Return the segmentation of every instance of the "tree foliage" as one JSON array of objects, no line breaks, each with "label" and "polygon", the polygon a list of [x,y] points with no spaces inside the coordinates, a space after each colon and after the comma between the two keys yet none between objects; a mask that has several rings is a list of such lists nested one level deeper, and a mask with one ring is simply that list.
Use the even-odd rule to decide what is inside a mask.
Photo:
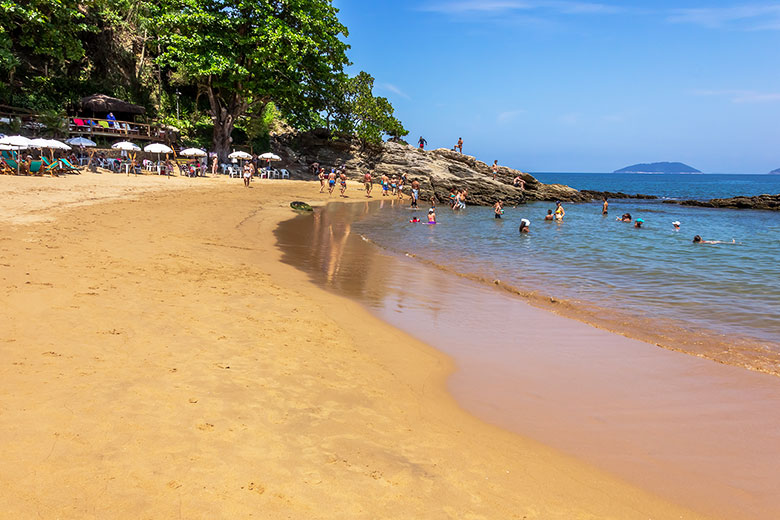
[{"label": "tree foliage", "polygon": [[389,101],[383,97],[374,97],[373,92],[374,78],[362,70],[356,77],[342,79],[336,91],[335,104],[330,115],[333,119],[334,128],[341,133],[355,136],[370,142],[381,142],[383,136],[400,137],[407,135],[408,131],[404,128],[401,122],[393,116],[394,110]]},{"label": "tree foliage", "polygon": [[[222,156],[230,150],[232,136],[262,143],[268,136],[269,118],[280,117],[301,130],[322,125],[327,118],[334,129],[374,141],[385,135],[406,135],[388,100],[372,95],[373,78],[364,72],[351,79],[343,72],[347,64],[347,32],[330,0],[0,0],[0,103],[37,110],[62,110],[86,95],[104,92],[145,106],[149,115],[179,122],[193,140],[203,141],[205,126],[212,126],[211,144]],[[265,110],[272,102],[274,110]]]}]

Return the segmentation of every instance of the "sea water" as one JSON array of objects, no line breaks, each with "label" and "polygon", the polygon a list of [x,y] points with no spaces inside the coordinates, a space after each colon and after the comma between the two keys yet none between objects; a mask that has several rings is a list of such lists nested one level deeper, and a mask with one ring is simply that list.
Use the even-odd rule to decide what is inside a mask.
[{"label": "sea water", "polygon": [[[492,208],[470,206],[460,212],[438,206],[436,227],[408,222],[416,214],[425,221],[425,207],[417,213],[410,211],[407,204],[389,203],[354,223],[352,230],[392,252],[410,255],[455,272],[489,281],[498,279],[503,284],[596,309],[641,318],[659,318],[692,331],[753,340],[773,351],[780,351],[780,212],[687,207],[656,200],[611,199],[607,216],[602,215],[600,202],[572,204],[564,203],[566,217],[561,223],[542,220],[554,203],[538,202],[506,208],[502,219],[495,219]],[[577,188],[655,195],[663,198],[698,199],[780,192],[780,176],[751,175],[547,174],[536,175],[542,182],[567,184]],[[626,212],[645,221],[641,230],[615,219]],[[693,244],[694,235],[730,243],[714,245]],[[517,233],[521,218],[531,220],[530,234]],[[680,230],[673,229],[672,221],[681,221]]]}]

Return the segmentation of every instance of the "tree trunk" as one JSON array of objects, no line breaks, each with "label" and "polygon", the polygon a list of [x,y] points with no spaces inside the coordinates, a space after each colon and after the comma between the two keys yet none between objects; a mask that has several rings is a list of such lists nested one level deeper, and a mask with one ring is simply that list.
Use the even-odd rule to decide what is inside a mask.
[{"label": "tree trunk", "polygon": [[218,155],[218,159],[220,163],[229,162],[228,156],[231,152],[232,143],[232,139],[231,135],[236,119],[245,113],[247,108],[246,104],[235,92],[225,107],[223,101],[212,86],[209,77],[209,82],[204,89],[208,97],[211,109],[213,124],[212,151]]},{"label": "tree trunk", "polygon": [[233,128],[233,118],[229,115],[223,119],[218,116],[215,116],[212,141],[213,152],[217,154],[220,163],[224,163],[229,162],[228,156],[231,152],[231,148],[232,140],[231,135]]}]

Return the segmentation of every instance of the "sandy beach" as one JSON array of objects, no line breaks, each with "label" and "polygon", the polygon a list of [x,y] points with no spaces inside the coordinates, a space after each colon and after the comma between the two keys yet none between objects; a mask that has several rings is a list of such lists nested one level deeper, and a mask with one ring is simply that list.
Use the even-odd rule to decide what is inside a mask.
[{"label": "sandy beach", "polygon": [[355,302],[318,288],[301,272],[281,262],[273,234],[278,223],[293,216],[289,201],[326,202],[312,182],[261,181],[246,190],[239,180],[84,175],[64,178],[0,178],[4,204],[0,216],[0,306],[0,416],[5,424],[0,435],[0,510],[5,518],[539,518],[689,519],[702,517],[534,441],[489,425],[464,412],[447,391],[446,382],[454,367],[449,358],[372,316]]}]

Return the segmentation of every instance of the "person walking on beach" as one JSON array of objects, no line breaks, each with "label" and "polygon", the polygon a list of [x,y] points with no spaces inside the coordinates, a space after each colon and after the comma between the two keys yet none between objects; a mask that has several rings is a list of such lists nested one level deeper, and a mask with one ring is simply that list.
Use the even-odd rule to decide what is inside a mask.
[{"label": "person walking on beach", "polygon": [[420,182],[416,180],[414,180],[411,184],[411,199],[412,197],[411,206],[413,208],[418,208],[419,191]]},{"label": "person walking on beach", "polygon": [[424,139],[423,136],[420,136],[418,141],[419,149],[422,150],[424,149],[425,145],[427,145],[427,140]]},{"label": "person walking on beach", "polygon": [[364,175],[364,184],[366,192],[366,197],[370,197],[370,194],[372,190],[373,185],[372,182],[372,176],[370,172],[366,172]]},{"label": "person walking on beach", "polygon": [[608,198],[604,196],[603,200],[602,215],[607,215],[608,213]]},{"label": "person walking on beach", "polygon": [[495,180],[498,172],[498,167],[497,160],[494,160],[494,162],[492,166],[492,170],[493,180]]},{"label": "person walking on beach", "polygon": [[335,168],[332,168],[331,171],[328,176],[328,188],[329,196],[333,194],[332,193],[335,187],[336,181],[336,175]]},{"label": "person walking on beach", "polygon": [[245,187],[249,187],[250,185],[252,174],[252,167],[250,162],[248,162],[244,164],[243,171],[243,178]]},{"label": "person walking on beach", "polygon": [[326,185],[326,179],[325,172],[324,168],[320,168],[318,172],[317,176],[320,182],[320,189],[319,193],[323,193],[324,190]]},{"label": "person walking on beach", "polygon": [[556,201],[555,217],[556,221],[557,221],[561,222],[565,216],[565,212],[562,206],[560,201]]},{"label": "person walking on beach", "polygon": [[382,186],[382,195],[383,197],[388,195],[389,185],[389,177],[385,174],[383,174],[381,178]]},{"label": "person walking on beach", "polygon": [[494,208],[494,218],[497,219],[501,219],[504,211],[503,208],[503,204],[501,200],[500,200],[495,203]]},{"label": "person walking on beach", "polygon": [[458,140],[456,147],[457,146],[459,153],[462,153],[463,140],[460,136]]},{"label": "person walking on beach", "polygon": [[343,169],[342,168],[340,175],[339,174],[340,184],[340,195],[341,197],[345,197],[345,192],[347,188],[347,179]]},{"label": "person walking on beach", "polygon": [[390,182],[391,192],[391,196],[396,196],[398,192],[398,179],[396,175],[393,175]]}]

